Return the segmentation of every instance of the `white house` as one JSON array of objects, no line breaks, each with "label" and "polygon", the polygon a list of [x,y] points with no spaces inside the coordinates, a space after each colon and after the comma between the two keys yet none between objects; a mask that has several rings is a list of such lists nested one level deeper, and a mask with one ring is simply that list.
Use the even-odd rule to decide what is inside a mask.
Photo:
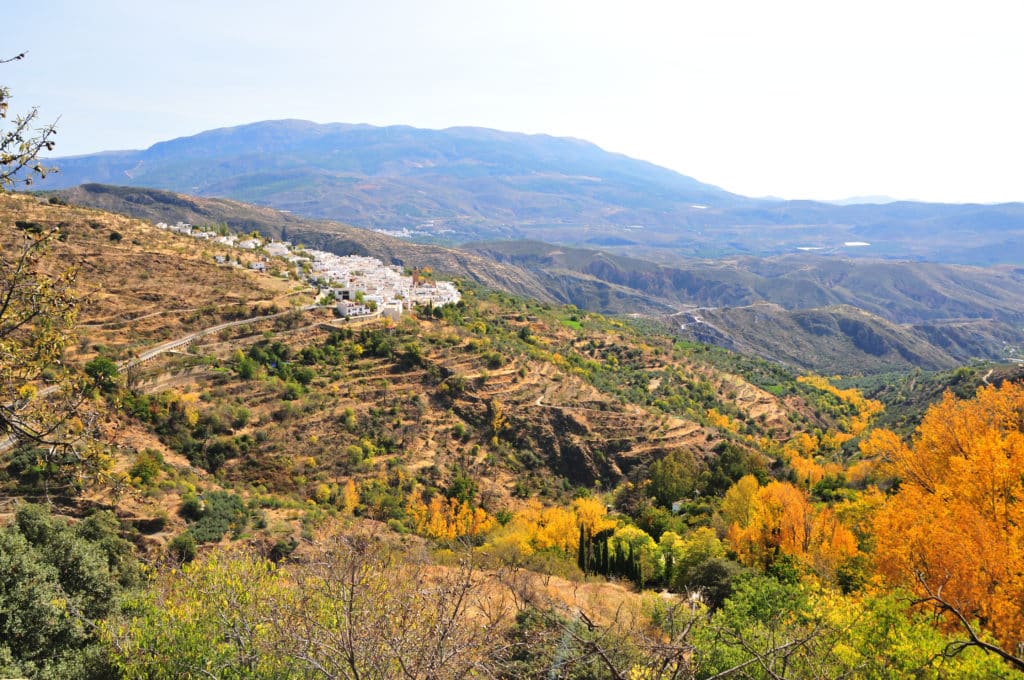
[{"label": "white house", "polygon": [[267,245],[265,249],[270,256],[281,257],[288,255],[290,251],[285,244],[278,242],[274,242]]},{"label": "white house", "polygon": [[368,315],[370,312],[369,308],[362,304],[347,300],[338,301],[336,308],[339,314],[347,318],[357,316]]},{"label": "white house", "polygon": [[401,300],[392,299],[385,302],[381,308],[382,314],[390,318],[395,321],[399,320],[403,312],[403,304]]}]

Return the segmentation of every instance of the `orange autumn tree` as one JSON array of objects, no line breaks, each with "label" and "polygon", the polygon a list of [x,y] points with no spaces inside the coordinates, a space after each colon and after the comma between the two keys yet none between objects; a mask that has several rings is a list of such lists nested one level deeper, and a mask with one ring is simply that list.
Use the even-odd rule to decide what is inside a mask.
[{"label": "orange autumn tree", "polygon": [[911,586],[921,598],[946,614],[952,627],[963,627],[973,644],[984,645],[975,626],[994,635],[1009,650],[1024,640],[1024,386],[1009,384],[980,388],[973,400],[959,400],[949,392],[926,413],[910,448],[888,433],[875,434],[868,443],[871,453],[882,456],[902,482],[899,490],[876,516],[876,570],[891,583]]},{"label": "orange autumn tree", "polygon": [[[804,491],[786,482],[772,481],[749,496],[746,524],[734,520],[727,533],[727,538],[740,561],[749,566],[769,567],[780,555],[788,555],[809,566],[824,580],[834,581],[839,567],[858,553],[857,541],[853,533],[841,523],[830,508],[815,510]],[[730,492],[737,496],[740,488],[738,482]]]},{"label": "orange autumn tree", "polygon": [[811,528],[812,509],[804,492],[787,482],[773,481],[758,490],[751,500],[749,523],[745,527],[735,523],[731,526],[727,536],[742,563],[766,567],[773,563],[780,553],[798,557],[804,555]]}]

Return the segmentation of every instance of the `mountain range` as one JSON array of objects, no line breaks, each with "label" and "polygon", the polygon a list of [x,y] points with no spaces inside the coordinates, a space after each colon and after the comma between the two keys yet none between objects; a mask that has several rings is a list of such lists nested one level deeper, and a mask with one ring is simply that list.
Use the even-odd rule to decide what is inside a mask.
[{"label": "mountain range", "polygon": [[661,167],[607,151],[582,140],[463,127],[441,130],[280,120],[214,130],[160,143],[139,151],[114,151],[51,160],[61,171],[47,178],[41,188],[58,189],[88,183],[153,187],[200,196],[219,196],[367,228],[381,229],[416,240],[452,244],[495,239],[535,239],[574,246],[595,247],[662,261],[682,256],[773,255],[807,252],[983,265],[1024,262],[1024,204],[966,205],[902,202],[837,205],[821,202],[756,199],[740,196]]}]

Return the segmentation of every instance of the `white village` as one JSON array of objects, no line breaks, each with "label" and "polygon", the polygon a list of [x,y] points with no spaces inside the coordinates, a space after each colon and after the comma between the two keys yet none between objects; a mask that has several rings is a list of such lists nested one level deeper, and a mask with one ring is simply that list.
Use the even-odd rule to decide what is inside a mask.
[{"label": "white village", "polygon": [[[267,240],[251,235],[222,234],[212,230],[182,222],[171,225],[160,221],[155,227],[203,240],[209,240],[234,248],[259,253],[259,257],[247,265],[252,270],[266,271],[271,258],[280,258],[295,268],[295,276],[317,286],[319,290],[318,303],[334,305],[338,315],[345,318],[381,315],[396,319],[414,306],[441,306],[458,302],[461,296],[454,284],[448,281],[437,281],[423,277],[419,271],[408,272],[401,266],[385,264],[377,258],[355,255],[338,255],[324,251],[295,246],[291,242]],[[240,258],[231,259],[226,255],[217,255],[214,260],[223,265],[242,266]]]}]

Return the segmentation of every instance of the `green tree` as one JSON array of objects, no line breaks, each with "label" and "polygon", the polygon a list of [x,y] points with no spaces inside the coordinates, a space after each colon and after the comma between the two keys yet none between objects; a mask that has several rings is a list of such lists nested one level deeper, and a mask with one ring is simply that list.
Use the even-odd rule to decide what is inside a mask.
[{"label": "green tree", "polygon": [[0,677],[107,678],[113,675],[104,648],[95,635],[97,624],[117,610],[120,592],[140,582],[141,572],[130,544],[119,537],[117,520],[109,513],[98,513],[73,526],[38,505],[23,505],[16,513],[14,523],[0,530]]},{"label": "green tree", "polygon": [[109,392],[116,388],[119,371],[117,364],[108,357],[100,356],[88,362],[84,368],[86,375],[90,377],[96,385],[98,387],[105,392]]},{"label": "green tree", "polygon": [[847,597],[800,583],[782,583],[768,576],[740,578],[731,597],[693,637],[701,677],[738,677],[758,679],[825,677],[851,677],[875,679],[898,677],[953,678],[1011,678],[1013,670],[994,655],[988,655],[977,649],[957,649],[949,645],[953,640],[939,632],[920,615],[907,613],[908,598],[903,594],[864,599]]},{"label": "green tree", "polygon": [[700,472],[700,468],[691,451],[684,449],[674,449],[665,456],[651,464],[649,474],[651,483],[647,490],[662,506],[670,507],[673,502],[690,497],[694,493]]}]

